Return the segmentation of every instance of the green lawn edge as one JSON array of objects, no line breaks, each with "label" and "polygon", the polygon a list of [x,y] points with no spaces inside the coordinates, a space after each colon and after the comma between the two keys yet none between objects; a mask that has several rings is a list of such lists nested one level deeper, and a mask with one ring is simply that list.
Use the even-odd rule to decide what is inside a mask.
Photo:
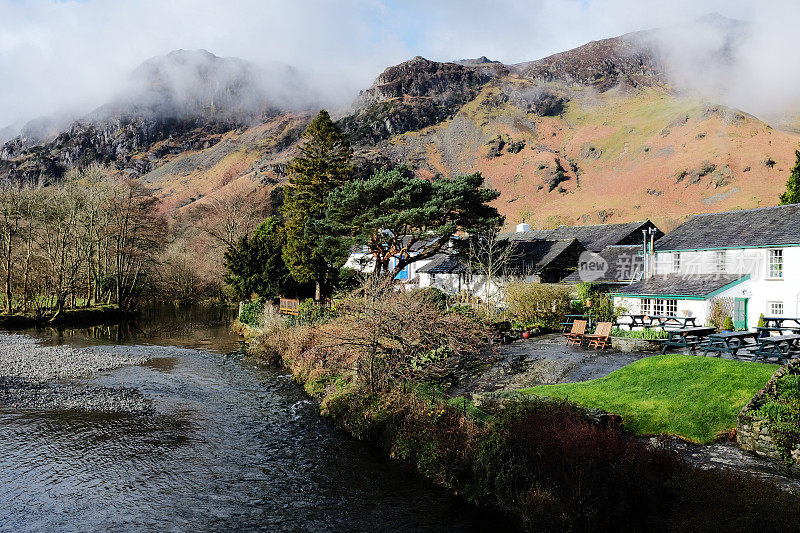
[{"label": "green lawn edge", "polygon": [[672,354],[644,358],[617,370],[602,378],[583,382],[536,386],[519,390],[523,393],[564,399],[586,407],[597,408],[622,416],[625,431],[638,435],[646,436],[669,434],[698,444],[707,444],[736,427],[738,415],[744,405],[762,388],[777,369],[779,365],[735,361],[721,358]]}]

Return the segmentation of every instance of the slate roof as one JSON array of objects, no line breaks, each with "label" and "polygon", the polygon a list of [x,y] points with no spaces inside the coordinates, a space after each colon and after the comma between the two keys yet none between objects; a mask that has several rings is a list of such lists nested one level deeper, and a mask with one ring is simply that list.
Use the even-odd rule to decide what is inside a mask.
[{"label": "slate roof", "polygon": [[697,250],[719,248],[763,247],[800,244],[800,204],[788,205],[727,212],[696,215],[656,242],[656,251],[685,250]]},{"label": "slate roof", "polygon": [[749,277],[745,275],[723,275],[711,274],[687,276],[680,274],[657,275],[648,279],[635,282],[621,290],[619,294],[625,295],[648,296],[664,296],[668,295],[683,296],[705,297],[725,287],[738,281],[742,281]]},{"label": "slate roof", "polygon": [[[525,241],[545,239],[552,240],[577,239],[588,250],[598,252],[611,245],[630,245],[637,244],[642,241],[641,229],[651,226],[653,224],[648,220],[643,220],[628,223],[569,226],[562,225],[552,230],[535,230],[524,232],[508,232],[499,234],[498,238],[516,241]],[[660,232],[656,234],[656,239],[664,234]]]},{"label": "slate roof", "polygon": [[[517,258],[517,268],[526,269],[531,269],[535,272],[539,272],[544,269],[552,265],[559,257],[564,252],[574,245],[583,248],[576,239],[564,240],[542,240],[519,242],[515,243],[515,249],[514,253]],[[573,267],[578,265],[563,265]]]},{"label": "slate roof", "polygon": [[[515,243],[516,268],[523,270],[530,269],[535,272],[539,272],[548,267],[552,266],[561,255],[572,247],[583,248],[576,239],[555,241],[551,240],[540,240],[520,242]],[[436,274],[441,273],[456,274],[468,272],[468,268],[464,260],[456,254],[438,254],[429,262],[416,271],[420,273]]]},{"label": "slate roof", "polygon": [[[594,280],[599,283],[624,283],[641,278],[643,271],[643,265],[642,246],[636,245],[623,245],[615,246],[608,246],[598,253],[606,262],[608,267],[601,277]],[[565,277],[563,281],[567,283],[579,283],[584,281],[581,277],[580,272],[576,271]]]},{"label": "slate roof", "polygon": [[425,265],[417,269],[417,273],[440,274],[438,273],[458,274],[467,272],[467,267],[458,255],[441,253],[436,255]]}]

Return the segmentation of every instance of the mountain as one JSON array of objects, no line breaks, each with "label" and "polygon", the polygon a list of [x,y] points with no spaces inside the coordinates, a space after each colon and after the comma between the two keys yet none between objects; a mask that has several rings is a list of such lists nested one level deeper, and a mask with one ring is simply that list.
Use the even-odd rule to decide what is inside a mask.
[{"label": "mountain", "polygon": [[267,129],[276,117],[305,110],[313,93],[301,76],[288,66],[278,65],[261,68],[236,58],[221,58],[203,50],[178,50],[146,61],[131,74],[125,90],[111,101],[78,120],[65,124],[62,117],[38,119],[27,124],[19,135],[0,147],[0,173],[21,180],[58,180],[68,168],[95,162],[107,164],[132,175],[143,176],[167,163],[176,156],[209,149],[221,141],[251,127]]},{"label": "mountain", "polygon": [[[341,127],[351,137],[362,174],[385,165],[406,163],[422,177],[481,171],[501,194],[496,204],[511,226],[523,220],[535,226],[638,220],[649,217],[668,230],[691,213],[773,205],[783,190],[800,136],[790,129],[777,129],[749,113],[698,96],[686,87],[686,69],[679,76],[677,55],[665,43],[680,42],[680,31],[660,28],[592,42],[578,48],[533,61],[508,66],[484,57],[441,63],[418,57],[386,69],[355,101],[350,109],[336,113]],[[178,51],[149,60],[134,71],[125,93],[66,127],[54,128],[58,120],[30,125],[0,148],[0,174],[20,179],[58,179],[69,167],[97,160],[137,177],[159,193],[167,207],[180,209],[235,184],[253,188],[280,183],[299,136],[317,108],[319,90],[285,64],[261,67],[233,58],[221,58],[204,51]],[[746,28],[736,21],[712,17],[698,22],[705,30],[721,32],[713,47],[687,54],[703,65],[716,65],[722,73],[734,59]]]}]

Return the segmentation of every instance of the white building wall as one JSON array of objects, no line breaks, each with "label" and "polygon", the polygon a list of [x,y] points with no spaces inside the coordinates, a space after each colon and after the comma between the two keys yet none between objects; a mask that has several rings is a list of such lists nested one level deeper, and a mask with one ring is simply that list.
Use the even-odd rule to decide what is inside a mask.
[{"label": "white building wall", "polygon": [[[757,325],[759,315],[772,316],[772,304],[782,304],[785,317],[800,317],[800,246],[747,249],[710,250],[686,252],[679,252],[679,265],[676,265],[675,252],[655,252],[655,274],[674,273],[689,276],[696,274],[712,274],[717,273],[750,275],[750,279],[736,285],[716,296],[721,297],[748,298],[748,327],[753,328]],[[783,259],[782,277],[777,278],[770,277],[769,266],[769,250],[781,250]],[[682,306],[698,310],[691,300],[679,301],[679,315]],[[725,268],[720,272],[717,257],[719,252],[724,253]]]}]

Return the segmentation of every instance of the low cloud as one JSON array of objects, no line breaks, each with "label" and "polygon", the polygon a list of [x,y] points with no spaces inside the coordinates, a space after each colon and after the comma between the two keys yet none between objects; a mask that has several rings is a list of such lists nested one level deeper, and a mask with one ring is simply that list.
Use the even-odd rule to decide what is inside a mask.
[{"label": "low cloud", "polygon": [[85,113],[127,91],[131,72],[146,59],[178,49],[204,49],[224,57],[238,57],[259,66],[289,65],[312,90],[299,90],[282,83],[271,90],[283,98],[318,101],[319,105],[338,107],[350,101],[386,67],[420,54],[434,60],[450,60],[484,55],[510,64],[535,59],[598,39],[637,30],[660,27],[680,28],[711,12],[748,22],[747,31],[734,32],[738,45],[724,64],[696,52],[719,50],[723,35],[708,28],[680,33],[662,42],[678,85],[754,113],[774,112],[784,106],[795,105],[800,37],[792,27],[800,14],[800,5],[786,0],[764,3],[753,0],[648,2],[631,0],[515,0],[493,1],[461,0],[421,1],[360,0],[287,2],[278,0],[240,0],[223,3],[211,0],[118,0],[112,3],[99,0],[30,1],[0,0],[0,126],[62,111]]}]

